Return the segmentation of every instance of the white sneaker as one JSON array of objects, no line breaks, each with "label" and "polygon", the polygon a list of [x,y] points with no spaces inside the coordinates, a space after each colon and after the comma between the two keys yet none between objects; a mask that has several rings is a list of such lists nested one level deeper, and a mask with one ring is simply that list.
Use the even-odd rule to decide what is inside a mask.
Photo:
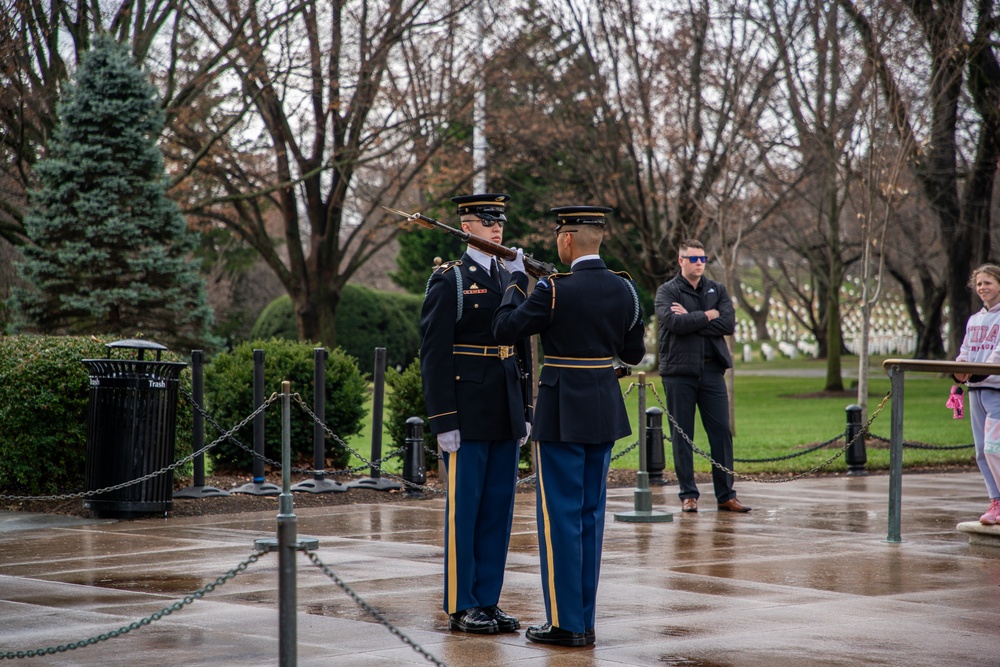
[{"label": "white sneaker", "polygon": [[992,499],[987,512],[982,515],[979,520],[981,524],[988,525],[996,525],[1000,520],[1000,499]]}]

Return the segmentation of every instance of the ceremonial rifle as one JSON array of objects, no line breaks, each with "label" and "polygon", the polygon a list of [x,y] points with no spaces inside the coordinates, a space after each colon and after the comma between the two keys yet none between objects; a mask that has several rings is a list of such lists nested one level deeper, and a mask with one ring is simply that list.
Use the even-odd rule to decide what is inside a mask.
[{"label": "ceremonial rifle", "polygon": [[[517,255],[517,251],[466,231],[452,227],[435,219],[426,216],[418,212],[412,214],[382,206],[385,210],[405,217],[409,222],[413,222],[430,229],[438,228],[458,237],[471,246],[483,252],[500,258],[506,261],[513,261]],[[526,273],[537,278],[543,277],[558,272],[554,265],[534,259],[532,255],[524,252],[523,259]]]}]

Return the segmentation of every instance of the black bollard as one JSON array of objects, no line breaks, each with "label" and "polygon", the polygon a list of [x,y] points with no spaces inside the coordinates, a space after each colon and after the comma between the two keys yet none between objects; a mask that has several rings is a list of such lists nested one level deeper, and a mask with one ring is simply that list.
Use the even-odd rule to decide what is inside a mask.
[{"label": "black bollard", "polygon": [[654,485],[665,485],[666,483],[663,479],[663,472],[665,468],[665,460],[664,443],[662,423],[663,415],[663,410],[656,406],[646,409],[646,454],[649,484]]},{"label": "black bollard", "polygon": [[301,481],[291,486],[291,492],[327,493],[332,492],[346,492],[350,488],[344,484],[335,480],[327,479],[325,469],[325,433],[324,428],[325,418],[326,379],[325,364],[328,354],[326,348],[318,347],[313,350],[314,369],[313,388],[314,403],[313,412],[316,418],[313,424],[313,465],[314,471],[313,478]]},{"label": "black bollard", "polygon": [[[382,456],[382,442],[384,391],[386,362],[386,348],[379,347],[375,348],[373,388],[372,433],[371,461],[375,462],[380,460]],[[365,488],[386,491],[398,490],[402,488],[402,484],[381,478],[381,471],[379,465],[373,464],[370,468],[370,476],[348,483],[348,487]]]},{"label": "black bollard", "polygon": [[[203,397],[204,393],[204,370],[203,351],[194,349],[191,354],[193,413],[193,451],[199,451],[204,448],[204,417],[201,410],[204,403]],[[229,496],[229,493],[215,487],[205,485],[205,465],[204,454],[199,454],[193,458],[193,485],[178,490],[173,492],[173,498],[196,498],[222,496]]]},{"label": "black bollard", "polygon": [[[265,496],[280,495],[280,488],[275,484],[266,482],[263,457],[265,452],[265,431],[264,412],[262,411],[253,417],[253,438],[255,455],[253,459],[253,481],[232,489],[231,492]],[[253,403],[255,412],[265,403],[265,372],[264,368],[265,352],[261,349],[253,349]]]},{"label": "black bollard", "polygon": [[852,443],[845,452],[845,460],[848,466],[847,476],[864,476],[868,474],[865,468],[867,460],[865,438],[864,434],[860,434],[862,427],[862,409],[860,405],[853,404],[846,407],[846,425],[845,438]]},{"label": "black bollard", "polygon": [[[424,442],[424,422],[420,417],[414,416],[406,419],[407,431],[403,465],[402,478],[409,483],[421,485],[426,484],[426,473],[423,450]],[[423,491],[407,486],[406,495],[417,497],[423,497]]]}]

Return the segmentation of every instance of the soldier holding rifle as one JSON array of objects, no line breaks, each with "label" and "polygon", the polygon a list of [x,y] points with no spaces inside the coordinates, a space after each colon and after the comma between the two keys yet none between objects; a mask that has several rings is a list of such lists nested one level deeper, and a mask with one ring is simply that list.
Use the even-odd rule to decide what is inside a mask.
[{"label": "soldier holding rifle", "polygon": [[[520,338],[499,346],[490,327],[510,275],[500,261],[470,243],[462,258],[442,264],[429,278],[421,316],[421,373],[430,429],[437,437],[448,473],[445,528],[445,558],[444,609],[449,615],[449,629],[482,634],[517,631],[520,621],[498,608],[511,530],[520,446],[527,439],[531,426],[530,396],[521,387],[531,386],[531,358],[526,339]],[[405,216],[426,226],[439,226],[470,239],[483,240],[501,250],[507,194],[476,194],[453,198],[461,218],[461,232],[418,214]]]}]

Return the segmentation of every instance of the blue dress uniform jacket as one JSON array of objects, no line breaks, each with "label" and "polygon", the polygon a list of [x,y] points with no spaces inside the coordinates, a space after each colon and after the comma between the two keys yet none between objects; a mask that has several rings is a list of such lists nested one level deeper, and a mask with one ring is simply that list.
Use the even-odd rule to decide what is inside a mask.
[{"label": "blue dress uniform jacket", "polygon": [[629,364],[639,363],[645,354],[642,315],[631,279],[609,271],[603,261],[597,258],[579,261],[570,273],[552,275],[539,281],[530,295],[526,296],[527,276],[516,272],[494,317],[493,330],[500,342],[540,333],[545,359],[541,374],[533,433],[537,468],[536,513],[543,595],[548,623],[563,630],[580,634],[593,629],[604,531],[607,475],[614,441],[631,433],[620,385],[612,366],[613,356]]},{"label": "blue dress uniform jacket", "polygon": [[[431,433],[438,434],[459,428],[462,440],[493,440],[522,438],[525,434],[525,421],[531,422],[531,406],[522,393],[521,370],[517,358],[511,356],[501,360],[497,353],[476,355],[469,347],[466,353],[455,354],[454,345],[477,346],[488,348],[499,346],[491,330],[493,314],[502,300],[502,290],[511,275],[502,267],[500,285],[466,253],[459,262],[449,262],[436,269],[429,280],[421,314],[420,329],[422,338],[420,354],[422,382]],[[513,344],[523,367],[529,373],[527,386],[531,386],[531,347],[522,339]]]},{"label": "blue dress uniform jacket", "polygon": [[530,421],[531,409],[522,392],[521,363],[529,375],[532,367],[528,342],[516,341],[517,358],[504,346],[502,353],[491,331],[492,318],[510,274],[501,268],[499,283],[466,253],[461,260],[443,265],[429,279],[420,324],[422,338],[420,358],[423,389],[432,433],[439,434],[458,428],[462,442],[458,451],[443,454],[448,474],[445,529],[445,579],[443,609],[451,615],[470,608],[497,605],[501,593],[512,522],[519,455],[518,440],[526,434],[525,421]]},{"label": "blue dress uniform jacket", "polygon": [[[557,274],[539,280],[530,296],[526,296],[527,275],[516,273],[494,318],[494,334],[503,343],[539,333],[545,357],[540,376],[536,414],[532,430],[532,440],[575,442],[593,444],[613,442],[631,433],[618,379],[612,367],[612,358],[616,356],[628,364],[639,364],[645,353],[642,313],[629,279],[610,271],[601,259],[580,261],[571,273]],[[607,359],[603,366],[595,369],[572,367],[573,359]]]}]

